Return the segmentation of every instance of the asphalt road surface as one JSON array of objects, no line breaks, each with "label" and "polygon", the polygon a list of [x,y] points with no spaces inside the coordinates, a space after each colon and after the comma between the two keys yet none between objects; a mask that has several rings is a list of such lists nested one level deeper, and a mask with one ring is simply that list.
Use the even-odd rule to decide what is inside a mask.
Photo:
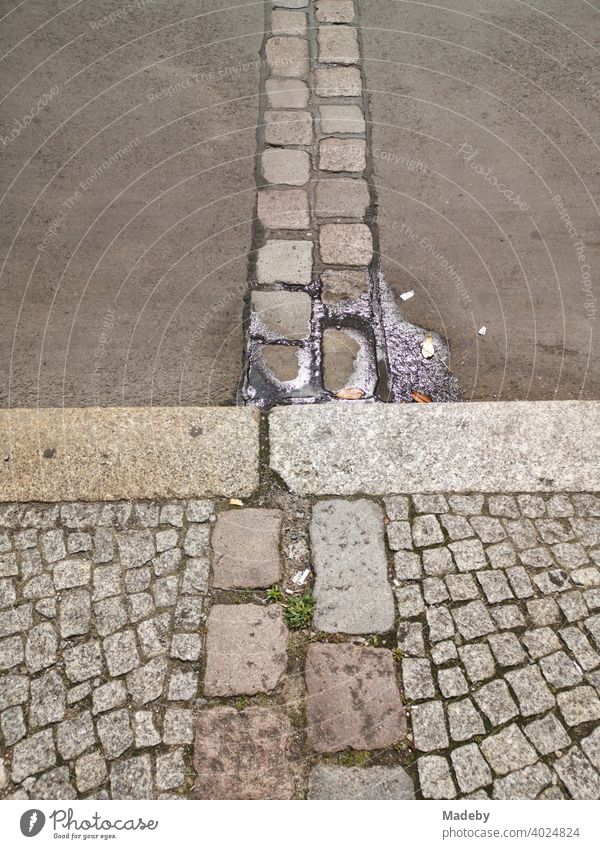
[{"label": "asphalt road surface", "polygon": [[[121,0],[21,2],[1,1],[0,148],[2,172],[0,188],[0,405],[13,406],[184,404],[233,404],[242,371],[242,309],[255,200],[256,121],[264,4],[228,0]],[[378,218],[384,275],[397,294],[412,289],[416,296],[402,304],[407,317],[446,336],[465,399],[599,398],[600,388],[597,334],[600,256],[598,233],[600,170],[600,8],[588,1],[454,0],[433,5],[405,0],[360,2],[372,126],[373,165],[379,196]]]},{"label": "asphalt road surface", "polygon": [[452,369],[459,379],[465,400],[600,398],[600,283],[599,214],[600,190],[600,6],[583,0],[536,0],[442,0],[434,5],[410,0],[379,0],[363,4],[362,18],[365,59],[373,125],[374,167],[379,194],[379,221],[383,270],[397,294],[414,289],[415,297],[402,304],[408,319],[446,335],[452,349]]},{"label": "asphalt road surface", "polygon": [[46,93],[48,102],[28,125],[2,147],[1,262],[1,404],[15,406],[186,404],[231,404],[243,368],[241,316],[255,197],[254,165],[260,46],[263,35],[263,4],[215,0],[129,0],[90,0],[10,3],[0,3],[4,50],[0,77],[3,115],[0,130],[5,139]]}]

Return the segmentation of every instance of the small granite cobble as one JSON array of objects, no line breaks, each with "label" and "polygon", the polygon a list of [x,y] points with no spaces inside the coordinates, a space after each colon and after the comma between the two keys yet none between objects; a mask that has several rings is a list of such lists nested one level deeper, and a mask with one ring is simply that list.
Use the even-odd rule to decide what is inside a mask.
[{"label": "small granite cobble", "polygon": [[253,695],[272,691],[278,684],[286,668],[286,631],[280,608],[273,606],[265,609],[253,604],[214,605],[208,617],[206,647],[206,669],[204,679],[204,693],[209,696]]},{"label": "small granite cobble", "polygon": [[351,27],[343,26],[319,26],[317,33],[318,45],[318,61],[324,64],[354,65],[359,61],[359,47],[356,29]]},{"label": "small granite cobble", "polygon": [[332,137],[320,140],[318,148],[318,155],[319,167],[322,171],[359,173],[364,171],[366,167],[366,141],[356,138],[345,139]]},{"label": "small granite cobble", "polygon": [[[360,60],[359,24],[354,0],[329,0],[300,3],[265,3],[266,38],[263,47],[265,78],[259,101],[258,148],[261,164],[257,178],[257,222],[248,264],[250,299],[258,287],[309,287],[314,310],[309,334],[266,334],[253,309],[245,323],[247,340],[242,396],[246,402],[265,408],[283,399],[303,403],[325,398],[345,400],[377,396],[377,353],[372,328],[377,310],[369,309],[377,289],[374,247],[375,220],[366,213],[376,200],[373,182],[342,180],[324,188],[328,175],[353,176],[367,171],[367,126],[369,120],[363,69]],[[336,312],[325,307],[341,300],[330,271],[359,269],[364,282],[346,285],[356,303],[345,305],[361,324],[343,337],[326,325]],[[282,238],[297,235],[297,242]]]},{"label": "small granite cobble", "polygon": [[291,730],[289,720],[279,712],[265,707],[239,711],[229,707],[215,707],[201,713],[196,726],[196,741],[194,757],[196,776],[194,794],[197,799],[287,799],[292,797],[293,785],[286,754]]}]

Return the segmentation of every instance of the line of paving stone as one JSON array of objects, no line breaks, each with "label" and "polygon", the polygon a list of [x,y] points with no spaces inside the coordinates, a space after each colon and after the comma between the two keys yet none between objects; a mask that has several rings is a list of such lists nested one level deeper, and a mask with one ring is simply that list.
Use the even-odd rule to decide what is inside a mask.
[{"label": "line of paving stone", "polygon": [[[490,798],[597,799],[600,795],[600,496],[592,494],[513,495],[437,494],[350,499],[329,497],[313,501],[273,488],[249,504],[222,501],[14,504],[0,506],[0,793],[6,798]],[[316,603],[312,622],[300,631],[289,631],[285,611],[291,597],[311,592]],[[267,588],[282,587],[284,602],[269,600]],[[299,587],[292,578],[307,569],[309,579]]]},{"label": "line of paving stone", "polygon": [[360,47],[359,11],[352,0],[276,0],[265,4],[264,72],[261,82],[258,145],[256,225],[250,262],[250,298],[246,350],[247,372],[243,395],[245,400],[263,407],[286,400],[323,400],[337,397],[372,398],[377,385],[376,282],[374,255],[377,240],[372,213],[376,202],[374,187],[369,179],[370,167],[367,105]]}]

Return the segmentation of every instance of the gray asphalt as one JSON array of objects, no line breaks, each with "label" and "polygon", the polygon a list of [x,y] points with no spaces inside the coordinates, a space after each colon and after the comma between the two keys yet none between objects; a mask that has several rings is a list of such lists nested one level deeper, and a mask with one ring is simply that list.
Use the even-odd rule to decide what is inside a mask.
[{"label": "gray asphalt", "polygon": [[[254,157],[263,4],[217,0],[139,1],[27,2],[11,14],[13,1],[0,4],[4,50],[0,74],[3,116],[0,122],[2,164],[0,254],[4,263],[1,279],[0,400],[1,405],[231,404],[242,372],[241,309],[255,200]],[[26,128],[22,121],[45,93],[47,102]],[[7,136],[20,119],[22,128],[12,140]]]},{"label": "gray asphalt", "polygon": [[[383,270],[396,294],[414,289],[415,297],[402,303],[406,317],[447,337],[452,351],[451,365],[466,399],[486,400],[600,398],[599,298],[600,76],[598,69],[600,10],[586,0],[547,0],[527,3],[516,0],[447,0],[430,4],[408,0],[379,0],[362,4],[364,50],[373,126],[374,167],[379,196],[379,221]],[[485,325],[486,336],[477,333]]]},{"label": "gray asphalt", "polygon": [[[0,405],[233,404],[242,369],[242,307],[254,204],[255,131],[264,4],[229,0],[46,2],[0,2],[3,53],[0,71],[0,155],[2,164],[0,218]],[[599,353],[595,330],[600,252],[598,234],[600,75],[597,69],[600,11],[585,0],[538,0],[537,6],[517,0],[440,0],[435,6],[406,0],[360,2],[371,113],[383,270],[395,293],[413,289],[416,296],[402,304],[406,317],[447,337],[452,353],[451,366],[466,399],[600,398]]]}]

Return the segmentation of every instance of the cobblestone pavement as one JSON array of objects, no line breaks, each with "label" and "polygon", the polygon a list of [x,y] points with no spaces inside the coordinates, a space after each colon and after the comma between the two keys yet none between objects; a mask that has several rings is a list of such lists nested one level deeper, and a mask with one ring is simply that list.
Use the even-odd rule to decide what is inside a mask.
[{"label": "cobblestone pavement", "polygon": [[42,505],[11,504],[0,506],[0,789],[4,798],[491,798],[595,799],[600,796],[600,499],[595,495],[517,495],[443,494],[347,499],[300,500],[274,486],[250,503],[193,501]]},{"label": "cobblestone pavement", "polygon": [[425,361],[420,352],[428,332],[405,321],[379,274],[379,250],[367,91],[363,70],[360,4],[347,0],[277,0],[265,4],[265,35],[260,56],[264,57],[258,126],[257,206],[252,248],[249,259],[249,304],[246,346],[247,374],[242,398],[261,407],[283,400],[306,401],[341,399],[410,400],[412,389],[431,394],[434,400],[456,400],[459,387],[447,367],[449,355],[445,341],[433,333],[435,355]]}]

